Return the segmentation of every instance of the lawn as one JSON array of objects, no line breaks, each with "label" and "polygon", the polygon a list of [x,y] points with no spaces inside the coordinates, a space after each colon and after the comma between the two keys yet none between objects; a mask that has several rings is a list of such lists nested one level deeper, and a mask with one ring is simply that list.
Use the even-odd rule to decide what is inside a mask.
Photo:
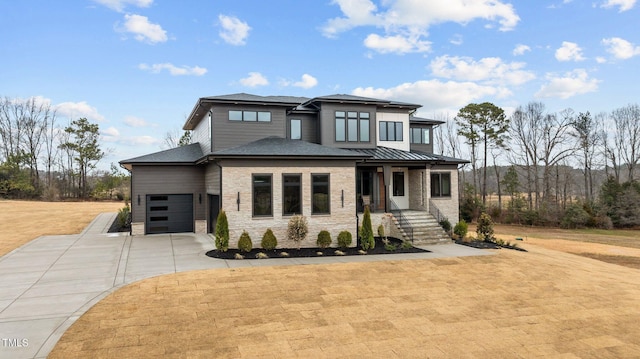
[{"label": "lawn", "polygon": [[125,205],[121,202],[51,202],[0,200],[0,256],[1,256],[38,237],[44,235],[78,234],[101,212],[116,212]]}]

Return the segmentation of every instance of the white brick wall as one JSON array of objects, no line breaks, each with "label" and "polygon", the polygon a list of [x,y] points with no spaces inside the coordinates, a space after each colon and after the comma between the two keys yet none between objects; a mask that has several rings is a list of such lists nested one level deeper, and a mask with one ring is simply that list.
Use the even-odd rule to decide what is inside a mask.
[{"label": "white brick wall", "polygon": [[[354,238],[353,246],[356,242],[355,167],[254,167],[223,166],[223,186],[222,207],[226,212],[229,224],[230,240],[229,248],[237,248],[237,242],[243,230],[247,231],[251,237],[255,248],[260,247],[261,239],[267,228],[271,228],[278,240],[278,248],[295,248],[296,244],[286,240],[287,225],[291,216],[282,216],[282,173],[302,174],[302,214],[307,218],[309,231],[306,240],[301,243],[301,247],[315,247],[318,233],[322,230],[328,230],[331,234],[333,247],[337,242],[337,236],[340,231],[347,230],[351,232]],[[252,216],[252,174],[272,174],[273,216],[268,218]],[[311,215],[311,173],[330,173],[330,215]],[[240,211],[236,203],[238,192],[240,193]],[[344,190],[344,207],[341,199]]]},{"label": "white brick wall", "polygon": [[[459,205],[458,174],[457,168],[451,168],[451,166],[443,167],[434,166],[431,170],[431,172],[449,172],[451,177],[451,197],[430,197],[431,195],[429,190],[428,195],[434,203],[454,226],[459,220]],[[427,176],[428,188],[431,188],[430,174]]]}]

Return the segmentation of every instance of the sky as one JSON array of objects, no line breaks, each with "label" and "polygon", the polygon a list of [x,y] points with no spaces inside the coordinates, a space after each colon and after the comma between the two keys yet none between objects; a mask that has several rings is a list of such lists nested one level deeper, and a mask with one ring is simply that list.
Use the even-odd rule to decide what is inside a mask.
[{"label": "sky", "polygon": [[509,112],[532,101],[543,102],[549,112],[558,112],[569,107],[578,112],[605,113],[638,101],[640,82],[640,7],[635,0],[519,0],[232,0],[84,0],[62,1],[38,0],[0,0],[0,96],[12,98],[36,97],[56,109],[60,124],[83,117],[99,125],[102,145],[109,153],[101,162],[102,169],[121,160],[161,150],[167,133],[178,131],[200,97],[240,93],[313,97],[333,94],[349,94],[421,104],[418,116],[452,120],[459,109],[470,103],[491,102]]}]

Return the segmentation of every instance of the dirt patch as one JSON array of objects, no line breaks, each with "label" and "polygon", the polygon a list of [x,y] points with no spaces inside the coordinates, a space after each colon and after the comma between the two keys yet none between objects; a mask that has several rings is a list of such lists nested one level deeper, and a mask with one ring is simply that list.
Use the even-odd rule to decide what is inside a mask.
[{"label": "dirt patch", "polygon": [[5,254],[40,236],[49,235],[75,234],[79,233],[99,214],[105,212],[116,212],[125,205],[121,202],[52,202],[0,200],[0,256]]},{"label": "dirt patch", "polygon": [[619,265],[631,268],[640,269],[640,257],[631,256],[611,255],[602,254],[596,253],[574,253],[574,254],[594,259],[605,262]]}]

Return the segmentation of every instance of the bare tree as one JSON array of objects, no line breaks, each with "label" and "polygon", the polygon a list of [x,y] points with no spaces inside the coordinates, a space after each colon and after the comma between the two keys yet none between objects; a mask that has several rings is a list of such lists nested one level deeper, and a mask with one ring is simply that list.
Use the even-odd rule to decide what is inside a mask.
[{"label": "bare tree", "polygon": [[601,142],[601,132],[598,125],[598,121],[591,117],[590,112],[580,113],[571,124],[573,131],[569,133],[578,140],[578,151],[580,152],[584,178],[584,195],[586,202],[592,202],[594,198],[593,179],[593,175],[592,171],[594,164],[594,160],[597,153],[597,149]]},{"label": "bare tree", "polygon": [[[615,125],[615,131],[613,135],[613,146],[615,147],[612,152],[616,152],[618,161],[623,163],[627,170],[628,181],[634,181],[634,172],[636,167],[640,161],[640,107],[636,104],[623,107],[612,111],[611,116]],[[620,166],[622,163],[618,163]]]},{"label": "bare tree", "polygon": [[553,167],[571,155],[575,152],[575,146],[565,145],[574,117],[573,109],[562,110],[561,115],[551,114],[545,115],[542,129],[543,137],[543,145],[541,154],[539,156],[539,161],[544,165],[543,170],[544,199],[547,203],[551,202],[552,187],[551,174]]}]

